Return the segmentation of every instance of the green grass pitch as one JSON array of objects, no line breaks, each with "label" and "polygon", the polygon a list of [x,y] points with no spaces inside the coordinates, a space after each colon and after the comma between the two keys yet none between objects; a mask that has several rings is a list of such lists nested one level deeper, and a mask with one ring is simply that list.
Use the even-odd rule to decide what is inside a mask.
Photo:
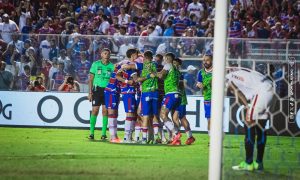
[{"label": "green grass pitch", "polygon": [[[145,145],[111,144],[107,142],[101,142],[98,140],[92,142],[87,139],[88,130],[81,130],[25,128],[16,128],[0,127],[0,179],[104,179],[141,179],[145,180],[152,179],[190,180],[195,179],[208,179],[208,134],[194,134],[196,138],[196,144],[189,146],[172,147],[164,145]],[[230,135],[226,135],[224,143],[224,158],[223,179],[300,179],[300,149],[299,138],[292,139],[289,137],[269,137],[265,158],[265,172],[235,172],[231,170],[232,164],[238,163],[244,159],[243,136]],[[98,129],[96,139],[100,139],[100,133]],[[187,137],[183,135],[183,141]]]}]

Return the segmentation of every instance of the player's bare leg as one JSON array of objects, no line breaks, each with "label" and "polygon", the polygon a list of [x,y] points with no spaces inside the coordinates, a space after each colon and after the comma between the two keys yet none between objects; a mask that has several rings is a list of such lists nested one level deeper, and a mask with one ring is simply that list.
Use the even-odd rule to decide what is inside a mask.
[{"label": "player's bare leg", "polygon": [[163,122],[166,128],[171,134],[171,137],[173,133],[174,135],[174,126],[170,118],[168,117],[169,111],[164,105],[161,109],[160,116],[160,118]]},{"label": "player's bare leg", "polygon": [[192,134],[190,127],[190,125],[185,115],[184,117],[180,119],[181,123],[184,128],[188,138],[185,143],[187,145],[191,145],[195,140],[195,139]]}]

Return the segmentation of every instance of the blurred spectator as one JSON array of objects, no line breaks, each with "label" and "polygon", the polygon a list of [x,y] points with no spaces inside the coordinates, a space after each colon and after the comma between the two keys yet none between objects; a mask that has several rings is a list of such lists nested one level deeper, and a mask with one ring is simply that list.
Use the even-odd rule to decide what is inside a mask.
[{"label": "blurred spectator", "polygon": [[8,90],[12,89],[13,85],[13,76],[11,72],[5,70],[6,66],[6,63],[2,61],[0,61],[0,90]]},{"label": "blurred spectator", "polygon": [[151,25],[149,26],[148,26],[146,30],[145,30],[141,33],[137,43],[139,50],[143,52],[145,48],[145,46],[153,46],[153,44],[149,39],[149,35],[154,31],[154,27]]},{"label": "blurred spectator", "polygon": [[14,12],[15,8],[13,4],[12,4],[10,0],[2,0],[0,3],[0,9],[3,9],[5,13],[10,14],[13,10]]},{"label": "blurred spectator", "polygon": [[31,11],[34,9],[31,9],[30,3],[27,1],[21,1],[18,8],[17,9],[17,14],[19,17],[19,29],[22,30],[22,29],[26,24],[27,19],[30,18],[31,18]]},{"label": "blurred spectator", "polygon": [[62,84],[59,86],[58,91],[69,92],[79,92],[80,90],[78,82],[74,81],[74,78],[71,76],[66,76]]},{"label": "blurred spectator", "polygon": [[[48,82],[47,81],[48,86],[47,84],[47,89],[51,90],[52,89],[53,81],[52,83],[53,74],[57,72],[58,70],[58,62],[59,61],[55,60],[54,61],[53,60],[50,68],[49,71]],[[50,63],[51,61],[47,61]],[[47,65],[49,64],[45,64],[43,65]],[[45,72],[45,70],[42,71]],[[47,68],[48,68],[49,68],[48,66]],[[47,70],[48,70],[48,69],[45,69]]]},{"label": "blurred spectator", "polygon": [[[52,66],[52,62],[49,60],[45,59],[44,58],[42,62],[41,73],[44,74],[43,85],[48,89],[49,89],[50,83],[49,78],[50,70]],[[53,60],[53,62],[55,61],[57,60]]]},{"label": "blurred spectator", "polygon": [[273,28],[272,26],[272,30],[271,37],[273,39],[281,39],[286,38],[286,32],[283,30],[280,22],[277,22]]},{"label": "blurred spectator", "polygon": [[50,48],[51,48],[50,45],[50,40],[51,42],[50,36],[46,36],[45,40],[41,41],[40,45],[40,49],[41,57],[44,59],[51,59],[49,58]]},{"label": "blurred spectator", "polygon": [[176,57],[180,57],[180,56],[182,49],[183,48],[178,48],[178,40],[174,38],[170,39],[168,39],[164,41],[164,43],[159,44],[158,48],[157,46],[156,54],[160,54],[163,55],[168,52],[172,52]]},{"label": "blurred spectator", "polygon": [[190,24],[190,20],[186,15],[186,11],[183,7],[180,11],[180,12],[179,16],[175,17],[174,22],[174,27],[176,36],[182,36],[185,31],[185,30]]},{"label": "blurred spectator", "polygon": [[189,47],[188,51],[185,52],[184,51],[183,56],[190,56],[197,57],[201,55],[200,51],[197,49],[197,44],[191,44],[190,49]]},{"label": "blurred spectator", "polygon": [[28,85],[30,85],[31,75],[31,69],[29,65],[25,65],[23,68],[23,72],[18,76],[18,87],[20,87],[20,90],[24,90],[23,91],[27,90]]},{"label": "blurred spectator", "polygon": [[199,0],[193,0],[193,2],[189,4],[187,10],[189,14],[195,14],[198,20],[200,20],[204,13],[204,9],[202,4],[197,1]]},{"label": "blurred spectator", "polygon": [[64,64],[64,71],[67,73],[72,74],[73,68],[72,62],[70,58],[67,55],[66,50],[62,49],[61,51],[60,49],[60,54],[58,55],[60,55],[57,60],[59,61],[57,62],[63,62]]},{"label": "blurred spectator", "polygon": [[126,7],[122,6],[120,8],[120,15],[118,15],[118,23],[120,26],[124,25],[128,25],[130,21],[130,17],[131,18],[129,14],[126,13],[125,8]]},{"label": "blurred spectator", "polygon": [[120,56],[126,57],[126,53],[128,49],[136,47],[134,45],[130,43],[130,39],[127,37],[128,38],[124,38],[124,42],[120,47],[117,55]]},{"label": "blurred spectator", "polygon": [[[43,21],[42,25],[43,24],[41,28],[39,30],[38,28],[38,33],[41,34],[54,34],[54,29],[50,27],[50,22],[51,24],[52,20],[51,18],[47,18]],[[45,10],[42,11],[45,12]]]},{"label": "blurred spectator", "polygon": [[6,51],[3,52],[2,55],[3,58],[5,63],[6,70],[12,72],[10,73],[14,73],[15,71],[14,67],[13,67],[11,62],[16,60],[15,57],[16,59],[17,54],[19,54],[18,50],[16,48],[13,44],[8,44],[7,47]]},{"label": "blurred spectator", "polygon": [[8,43],[10,44],[13,44],[15,46],[18,51],[18,52],[22,53],[23,51],[24,46],[24,42],[20,40],[19,41],[20,35],[16,33],[13,33],[12,36],[12,41]]},{"label": "blurred spectator", "polygon": [[75,78],[78,83],[79,83],[80,91],[83,92],[88,92],[88,87],[89,71],[91,66],[91,62],[87,59],[85,51],[80,53],[81,59],[81,61],[75,65]]},{"label": "blurred spectator", "polygon": [[167,20],[166,25],[165,32],[164,30],[163,36],[174,36],[174,30],[172,24],[173,26],[173,22],[171,20]]},{"label": "blurred spectator", "polygon": [[50,45],[49,58],[52,62],[54,58],[58,58],[58,54],[59,50],[56,44],[56,40],[55,39],[51,39],[50,41]]},{"label": "blurred spectator", "polygon": [[47,90],[43,84],[44,84],[43,79],[42,77],[37,77],[35,81],[33,83],[33,87],[32,91],[39,92],[45,92]]},{"label": "blurred spectator", "polygon": [[257,20],[252,26],[255,32],[256,38],[264,39],[268,39],[270,36],[270,26],[263,20]]},{"label": "blurred spectator", "polygon": [[64,70],[64,62],[60,62],[62,61],[58,62],[58,65],[57,72],[54,72],[51,78],[50,85],[50,90],[58,90],[58,86],[59,87],[62,85],[67,74]]},{"label": "blurred spectator", "polygon": [[2,22],[0,24],[0,30],[2,39],[7,43],[11,42],[12,40],[12,33],[20,31],[19,30],[19,29],[17,25],[14,21],[9,19],[9,15],[8,14],[4,14],[3,16],[2,14]]},{"label": "blurred spectator", "polygon": [[189,65],[187,68],[187,73],[185,73],[184,78],[184,84],[186,92],[187,95],[191,95],[195,94],[196,90],[196,78],[195,74],[197,69],[192,65]]},{"label": "blurred spectator", "polygon": [[108,30],[110,26],[110,25],[109,23],[106,15],[102,15],[101,18],[101,23],[98,29],[99,34],[106,35],[108,34]]}]

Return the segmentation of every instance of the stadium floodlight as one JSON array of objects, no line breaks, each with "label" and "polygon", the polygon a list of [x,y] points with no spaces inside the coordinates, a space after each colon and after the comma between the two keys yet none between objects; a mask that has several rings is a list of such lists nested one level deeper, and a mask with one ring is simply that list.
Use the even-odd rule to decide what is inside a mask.
[{"label": "stadium floodlight", "polygon": [[211,135],[210,139],[209,160],[209,180],[217,180],[221,179],[222,157],[222,138],[223,130],[222,126],[223,122],[223,108],[224,96],[225,66],[226,58],[225,60],[227,32],[227,28],[228,0],[216,0],[216,8],[215,21],[214,34],[213,67],[212,92],[212,108],[211,115],[212,113],[211,122]]}]

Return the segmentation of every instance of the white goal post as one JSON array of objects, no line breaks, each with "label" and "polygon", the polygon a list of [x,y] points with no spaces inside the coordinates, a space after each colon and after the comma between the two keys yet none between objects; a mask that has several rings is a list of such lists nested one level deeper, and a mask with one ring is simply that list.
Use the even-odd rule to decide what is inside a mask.
[{"label": "white goal post", "polygon": [[225,72],[226,54],[227,24],[228,6],[228,0],[216,0],[216,4],[214,32],[213,68],[212,91],[212,98],[211,121],[211,132],[209,154],[209,180],[218,180],[222,178],[222,136],[223,132],[222,128],[223,120],[223,113],[224,91]]}]

